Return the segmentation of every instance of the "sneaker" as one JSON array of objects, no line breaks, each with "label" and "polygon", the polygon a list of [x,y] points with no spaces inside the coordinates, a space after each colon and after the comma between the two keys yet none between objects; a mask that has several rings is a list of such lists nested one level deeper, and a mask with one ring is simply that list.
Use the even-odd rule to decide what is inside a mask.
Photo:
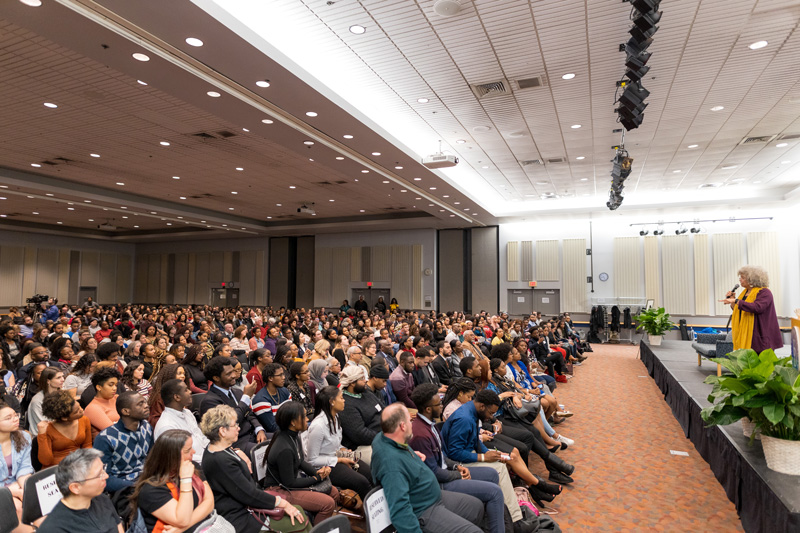
[{"label": "sneaker", "polygon": [[573,416],[573,413],[565,410],[560,410],[556,412],[556,415],[562,418],[568,418]]},{"label": "sneaker", "polygon": [[558,441],[566,444],[569,446],[573,446],[575,441],[566,437],[562,435],[560,435],[555,439]]},{"label": "sneaker", "polygon": [[576,361],[572,364],[575,366],[582,366],[582,363],[580,361]]}]

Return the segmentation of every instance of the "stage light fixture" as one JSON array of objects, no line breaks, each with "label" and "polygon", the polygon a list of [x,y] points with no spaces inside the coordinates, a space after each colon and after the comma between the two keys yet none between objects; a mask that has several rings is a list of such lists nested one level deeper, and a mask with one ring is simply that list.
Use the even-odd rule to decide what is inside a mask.
[{"label": "stage light fixture", "polygon": [[659,236],[664,234],[664,232],[663,228],[659,228],[659,229],[653,231],[653,235],[655,236]]},{"label": "stage light fixture", "polygon": [[679,228],[675,230],[675,234],[677,235],[681,235],[686,233],[687,231],[687,229],[681,224]]},{"label": "stage light fixture", "polygon": [[645,236],[649,234],[649,231],[647,230],[641,230],[639,233],[640,236]]},{"label": "stage light fixture", "polygon": [[643,113],[648,104],[643,101],[651,94],[638,81],[635,83],[631,83],[626,86],[619,100],[620,107],[616,110],[619,115],[620,121],[627,130],[635,129],[642,123],[643,117]]},{"label": "stage light fixture", "polygon": [[691,233],[696,234],[701,232],[703,230],[699,227],[692,227],[690,230]]}]

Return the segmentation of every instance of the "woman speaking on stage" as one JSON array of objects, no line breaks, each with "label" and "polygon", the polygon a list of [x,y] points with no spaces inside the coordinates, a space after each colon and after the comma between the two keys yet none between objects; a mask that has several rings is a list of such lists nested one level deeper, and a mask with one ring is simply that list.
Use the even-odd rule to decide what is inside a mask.
[{"label": "woman speaking on stage", "polygon": [[732,331],[734,346],[734,350],[750,348],[759,353],[767,349],[777,350],[783,346],[783,341],[776,313],[773,296],[768,287],[769,283],[768,274],[763,268],[756,266],[744,266],[738,270],[739,282],[743,290],[737,297],[733,292],[727,293],[726,299],[720,301],[726,304],[730,304],[733,310],[732,321]]}]

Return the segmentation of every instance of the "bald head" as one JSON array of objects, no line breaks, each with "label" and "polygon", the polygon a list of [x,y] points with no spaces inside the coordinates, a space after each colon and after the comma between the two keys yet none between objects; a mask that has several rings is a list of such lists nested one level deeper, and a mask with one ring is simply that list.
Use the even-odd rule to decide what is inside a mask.
[{"label": "bald head", "polygon": [[383,410],[381,414],[381,428],[385,436],[399,443],[404,444],[408,443],[412,435],[410,413],[404,404],[397,402],[390,405]]}]

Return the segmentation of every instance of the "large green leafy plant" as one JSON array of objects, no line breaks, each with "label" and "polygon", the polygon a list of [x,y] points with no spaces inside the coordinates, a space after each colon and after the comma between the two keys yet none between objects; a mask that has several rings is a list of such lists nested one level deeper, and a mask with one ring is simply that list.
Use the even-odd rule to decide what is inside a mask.
[{"label": "large green leafy plant", "polygon": [[771,348],[758,354],[750,348],[731,352],[727,358],[714,358],[710,360],[721,365],[733,374],[706,378],[705,383],[712,384],[712,391],[708,398],[712,405],[703,409],[700,414],[709,425],[727,425],[746,417],[753,421],[762,434],[780,439],[800,441],[800,372],[791,365],[791,358],[779,359]]},{"label": "large green leafy plant", "polygon": [[657,309],[651,308],[643,311],[633,318],[638,322],[637,331],[644,329],[649,335],[656,336],[660,336],[671,329],[675,325],[670,320],[670,315],[662,307]]}]

